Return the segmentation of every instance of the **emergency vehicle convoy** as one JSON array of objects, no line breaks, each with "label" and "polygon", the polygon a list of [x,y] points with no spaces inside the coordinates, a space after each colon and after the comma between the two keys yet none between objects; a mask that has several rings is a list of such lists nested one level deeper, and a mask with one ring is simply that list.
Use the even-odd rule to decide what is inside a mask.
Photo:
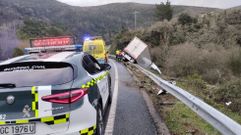
[{"label": "emergency vehicle convoy", "polygon": [[88,53],[92,55],[94,57],[100,62],[98,63],[108,63],[108,59],[105,42],[101,36],[98,36],[94,37],[89,37],[84,39],[83,47],[83,51]]},{"label": "emergency vehicle convoy", "polygon": [[75,43],[72,37],[57,37],[55,38],[51,38],[35,39],[31,40],[31,48],[26,48],[25,51],[29,54],[7,60],[0,63],[0,135],[24,135],[26,134],[41,135],[51,134],[55,135],[90,135],[94,134],[99,135],[103,134],[104,125],[103,118],[105,110],[111,102],[111,79],[109,74],[110,66],[109,64],[101,64],[93,57],[90,54],[82,52],[82,46],[78,45],[71,45]]}]

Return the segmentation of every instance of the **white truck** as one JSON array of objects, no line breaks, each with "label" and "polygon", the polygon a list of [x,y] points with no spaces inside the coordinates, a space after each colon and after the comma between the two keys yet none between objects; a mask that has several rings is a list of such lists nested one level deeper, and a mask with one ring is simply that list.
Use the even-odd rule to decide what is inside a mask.
[{"label": "white truck", "polygon": [[159,68],[151,61],[150,53],[149,52],[148,45],[141,40],[137,37],[133,37],[135,38],[124,48],[125,55],[124,53],[124,58],[130,61],[131,62],[136,62],[141,66],[145,68],[151,68],[157,71],[161,74],[161,72]]}]

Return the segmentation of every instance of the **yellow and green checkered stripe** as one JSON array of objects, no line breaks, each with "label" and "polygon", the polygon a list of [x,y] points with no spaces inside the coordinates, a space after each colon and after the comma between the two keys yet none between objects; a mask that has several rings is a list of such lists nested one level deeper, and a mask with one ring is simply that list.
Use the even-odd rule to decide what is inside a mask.
[{"label": "yellow and green checkered stripe", "polygon": [[63,114],[65,115],[60,115],[56,116],[46,117],[35,119],[26,120],[22,119],[24,120],[8,121],[0,121],[0,125],[13,124],[23,124],[33,122],[40,122],[45,123],[49,125],[61,124],[65,123],[69,121],[70,114]]},{"label": "yellow and green checkered stripe", "polygon": [[81,88],[89,88],[95,85],[96,83],[97,85],[97,82],[103,79],[104,77],[105,79],[105,75],[106,77],[109,73],[109,71],[106,72],[102,75],[94,79],[93,79],[85,84],[82,85]]},{"label": "yellow and green checkered stripe", "polygon": [[5,121],[0,121],[0,125],[4,125],[7,124]]},{"label": "yellow and green checkered stripe", "polygon": [[96,125],[94,126],[93,126],[89,128],[82,130],[78,133],[80,133],[80,135],[93,135],[94,134],[96,129]]},{"label": "yellow and green checkered stripe", "polygon": [[36,118],[37,117],[39,116],[38,103],[38,92],[36,87],[34,85],[31,90],[32,95],[34,100],[32,102],[32,110],[34,113]]},{"label": "yellow and green checkered stripe", "polygon": [[81,88],[85,89],[83,88],[89,88],[95,85],[97,82],[95,79],[90,80],[92,81],[87,82],[87,83],[82,85]]},{"label": "yellow and green checkered stripe", "polygon": [[58,116],[50,117],[41,118],[41,122],[48,124],[48,125],[59,124],[65,123],[69,121],[70,114],[67,114]]}]

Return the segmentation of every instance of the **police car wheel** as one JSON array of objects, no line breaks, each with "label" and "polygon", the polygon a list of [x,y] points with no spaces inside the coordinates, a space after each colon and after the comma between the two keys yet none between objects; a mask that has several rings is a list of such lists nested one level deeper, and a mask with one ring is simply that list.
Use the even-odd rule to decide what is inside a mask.
[{"label": "police car wheel", "polygon": [[104,133],[104,123],[103,116],[103,112],[100,105],[98,105],[97,108],[97,124],[96,135],[103,135]]}]

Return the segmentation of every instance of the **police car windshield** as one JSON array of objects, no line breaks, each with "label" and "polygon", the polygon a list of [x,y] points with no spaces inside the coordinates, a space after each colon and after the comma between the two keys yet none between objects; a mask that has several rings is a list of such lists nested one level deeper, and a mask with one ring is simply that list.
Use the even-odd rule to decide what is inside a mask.
[{"label": "police car windshield", "polygon": [[17,65],[11,66],[9,67],[1,68],[0,73],[0,84],[15,84],[17,88],[18,87],[36,86],[51,85],[59,85],[67,83],[72,81],[73,79],[73,71],[72,67],[68,66],[64,66],[56,67],[55,66],[49,67],[48,65],[42,64],[35,64],[37,65],[31,64],[27,66],[26,64],[24,65]]}]

